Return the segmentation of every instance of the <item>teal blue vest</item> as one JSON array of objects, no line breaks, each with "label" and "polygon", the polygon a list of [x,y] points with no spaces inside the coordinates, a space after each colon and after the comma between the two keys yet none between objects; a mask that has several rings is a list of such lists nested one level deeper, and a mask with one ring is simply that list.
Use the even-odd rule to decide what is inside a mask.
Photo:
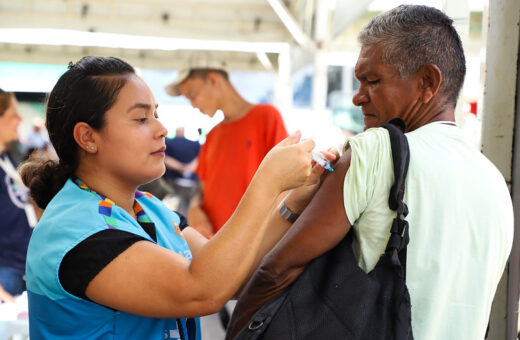
[{"label": "teal blue vest", "polygon": [[[50,202],[34,231],[29,244],[26,269],[27,286],[29,302],[29,320],[31,340],[47,339],[180,339],[177,319],[166,319],[148,318],[110,309],[96,303],[79,298],[65,291],[59,281],[59,267],[66,253],[91,235],[108,228],[115,228],[138,235],[155,243],[151,238],[128,213],[118,206],[109,204],[96,194],[79,188],[72,180],[68,180],[64,186]],[[157,244],[173,251],[191,260],[192,256],[186,241],[176,233],[174,223],[180,224],[180,217],[168,209],[155,197],[137,191],[136,199],[151,221],[155,224],[157,236]],[[196,339],[200,340],[200,322],[196,319]],[[186,319],[181,319],[183,334],[187,334]],[[173,278],[172,285],[176,285]]]}]

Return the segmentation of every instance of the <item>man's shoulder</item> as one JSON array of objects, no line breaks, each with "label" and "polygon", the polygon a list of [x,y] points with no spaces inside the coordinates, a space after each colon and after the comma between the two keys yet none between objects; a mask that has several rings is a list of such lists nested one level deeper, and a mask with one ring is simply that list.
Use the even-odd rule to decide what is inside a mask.
[{"label": "man's shoulder", "polygon": [[250,110],[249,114],[258,115],[263,115],[278,116],[281,114],[280,113],[276,107],[270,104],[267,104],[263,103],[261,104],[257,104]]},{"label": "man's shoulder", "polygon": [[378,128],[371,128],[365,131],[347,139],[344,145],[344,151],[353,146],[371,146],[383,144],[389,144],[389,136],[388,131],[384,128],[380,127]]}]

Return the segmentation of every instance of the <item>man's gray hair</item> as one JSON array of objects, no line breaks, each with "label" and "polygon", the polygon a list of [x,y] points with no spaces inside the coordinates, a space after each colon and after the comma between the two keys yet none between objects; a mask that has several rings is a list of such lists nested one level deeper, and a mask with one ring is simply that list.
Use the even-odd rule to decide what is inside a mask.
[{"label": "man's gray hair", "polygon": [[402,77],[411,75],[422,66],[428,64],[435,64],[440,70],[442,74],[442,82],[438,93],[446,97],[446,103],[451,103],[455,106],[466,72],[464,52],[460,38],[453,26],[453,20],[439,10],[431,7],[416,5],[401,5],[389,11],[382,13],[371,20],[358,36],[359,42],[363,45],[376,45],[382,48],[382,56],[383,62],[396,68]]}]

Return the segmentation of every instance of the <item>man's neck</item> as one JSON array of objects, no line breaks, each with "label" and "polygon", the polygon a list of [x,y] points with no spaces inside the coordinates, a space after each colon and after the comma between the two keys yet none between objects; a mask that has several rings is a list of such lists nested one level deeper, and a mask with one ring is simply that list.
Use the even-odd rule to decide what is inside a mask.
[{"label": "man's neck", "polygon": [[245,102],[241,105],[239,105],[235,106],[232,110],[223,111],[224,113],[224,121],[229,122],[238,120],[245,116],[253,107],[255,105],[253,105],[249,103]]},{"label": "man's neck", "polygon": [[407,131],[412,131],[430,123],[438,121],[455,121],[454,109],[453,105],[449,104],[445,104],[431,103],[433,105],[426,105],[420,109],[416,112],[407,117],[403,117],[406,123],[407,127]]},{"label": "man's neck", "polygon": [[222,97],[223,101],[221,109],[224,114],[224,121],[229,122],[237,120],[245,116],[254,106],[254,105],[248,102],[242,98],[234,88],[230,87],[226,90],[226,95]]}]

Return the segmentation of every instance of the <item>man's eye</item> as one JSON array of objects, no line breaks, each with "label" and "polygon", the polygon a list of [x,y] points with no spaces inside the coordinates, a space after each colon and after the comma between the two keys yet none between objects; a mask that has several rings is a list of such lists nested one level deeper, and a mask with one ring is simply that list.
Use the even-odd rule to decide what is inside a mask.
[{"label": "man's eye", "polygon": [[379,83],[380,80],[379,79],[376,79],[372,80],[367,80],[367,82],[369,85],[373,85]]}]

